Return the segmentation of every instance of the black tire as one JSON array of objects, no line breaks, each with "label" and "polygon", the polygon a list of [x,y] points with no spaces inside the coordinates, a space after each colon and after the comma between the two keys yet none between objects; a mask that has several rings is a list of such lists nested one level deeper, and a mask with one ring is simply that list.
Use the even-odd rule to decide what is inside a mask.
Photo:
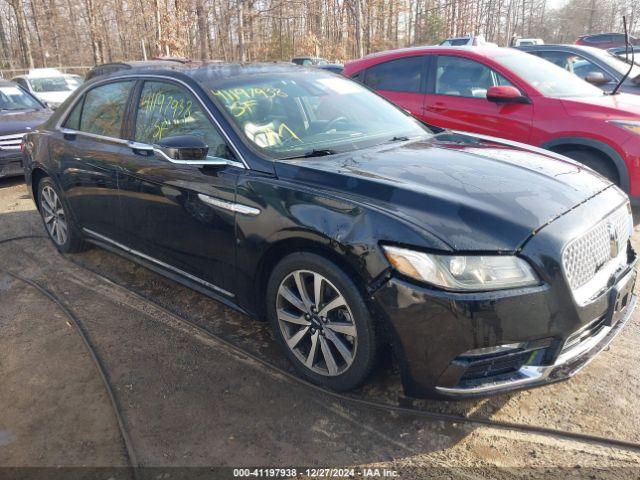
[{"label": "black tire", "polygon": [[[87,247],[80,230],[75,223],[67,205],[54,182],[48,177],[44,177],[39,182],[37,188],[37,195],[39,211],[46,231],[54,246],[62,253],[75,253],[85,250]],[[64,237],[55,233],[62,231],[57,229],[52,231],[47,221],[47,211],[49,203],[44,195],[50,195],[46,198],[51,198],[50,193],[52,191],[56,193],[60,208],[59,219],[64,221],[66,228]]]},{"label": "black tire", "polygon": [[585,165],[611,181],[618,186],[620,186],[620,180],[617,170],[611,161],[603,155],[593,151],[578,149],[572,149],[560,152],[564,155]]},{"label": "black tire", "polygon": [[[337,391],[347,391],[358,387],[365,381],[375,364],[377,347],[377,337],[374,321],[362,295],[350,277],[334,263],[316,254],[303,252],[291,254],[280,261],[273,270],[267,285],[266,300],[267,314],[278,342],[298,373],[307,380],[315,384]],[[347,345],[355,349],[350,365],[338,373],[331,376],[328,371],[323,375],[307,367],[292,349],[288,346],[281,325],[285,324],[278,319],[278,305],[282,306],[282,297],[279,293],[281,285],[285,285],[297,271],[305,271],[304,275],[312,275],[312,281],[316,279],[314,273],[324,277],[323,285],[327,296],[336,288],[346,302],[345,311],[331,310],[324,318],[328,319],[332,312],[337,312],[340,321],[336,322],[344,325],[343,320],[355,327],[356,337],[340,335],[340,339]],[[312,368],[322,369],[322,361],[328,370],[329,363],[325,360],[327,356],[322,348],[330,344],[339,362],[347,363],[334,342],[335,337],[328,336],[334,331],[327,331],[327,327],[334,322],[329,321],[323,326],[325,330],[316,330],[327,343],[318,346],[318,364]],[[311,346],[313,338],[310,332],[301,337]],[[302,330],[307,327],[294,325]],[[318,343],[324,341],[318,337]],[[347,315],[343,313],[348,310]]]}]

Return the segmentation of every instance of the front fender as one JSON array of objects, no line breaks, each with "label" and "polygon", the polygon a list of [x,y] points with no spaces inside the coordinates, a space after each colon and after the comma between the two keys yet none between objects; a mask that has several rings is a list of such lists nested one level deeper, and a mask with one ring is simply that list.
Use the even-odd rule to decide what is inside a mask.
[{"label": "front fender", "polygon": [[625,192],[630,193],[630,183],[629,174],[626,163],[618,151],[611,146],[601,141],[588,138],[567,136],[555,138],[541,145],[541,148],[551,150],[558,147],[565,147],[578,146],[588,147],[598,151],[610,158],[616,168],[620,182],[620,186]]},{"label": "front fender", "polygon": [[271,254],[287,243],[294,252],[297,247],[314,246],[331,252],[347,263],[357,275],[365,289],[390,267],[379,245],[384,242],[409,245],[426,249],[441,249],[445,248],[440,240],[431,237],[419,228],[394,218],[392,214],[374,209],[325,191],[273,178],[249,174],[239,180],[236,197],[238,203],[256,206],[261,212],[256,216],[238,215],[236,219],[237,239],[237,282],[238,300],[247,306],[247,310],[255,310],[256,291],[251,287],[259,283],[257,276],[266,260],[268,264]]}]

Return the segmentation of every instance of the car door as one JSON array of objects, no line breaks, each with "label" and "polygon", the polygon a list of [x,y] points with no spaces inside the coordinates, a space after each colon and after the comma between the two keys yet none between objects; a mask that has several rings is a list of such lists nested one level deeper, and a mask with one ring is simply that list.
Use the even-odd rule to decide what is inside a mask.
[{"label": "car door", "polygon": [[52,161],[57,164],[59,179],[67,201],[80,226],[89,231],[119,241],[123,240],[123,225],[117,183],[117,174],[121,157],[129,152],[127,141],[123,139],[123,121],[129,98],[133,90],[134,81],[114,81],[92,88],[78,98],[67,115],[63,119],[50,144],[50,153]]},{"label": "car door", "polygon": [[[119,178],[119,184],[128,238],[127,245],[153,262],[228,296],[234,291],[235,243],[235,214],[232,208],[238,176],[245,172],[245,167],[236,158],[218,126],[194,93],[184,84],[165,79],[147,79],[138,86],[131,127],[129,152],[122,159]],[[186,164],[174,163],[157,152],[150,150],[153,145],[166,138],[185,135],[196,136],[209,146],[208,160],[220,165]]]},{"label": "car door", "polygon": [[425,64],[428,57],[421,55],[398,58],[377,64],[367,69],[364,78],[365,85],[374,90],[389,100],[407,111],[420,120],[424,121],[423,107],[424,103],[424,92]]},{"label": "car door", "polygon": [[427,92],[424,101],[426,123],[442,128],[459,130],[494,136],[523,142],[527,142],[530,137],[533,114],[532,104],[514,103],[497,103],[488,101],[486,97],[487,90],[493,86],[515,86],[498,72],[480,62],[459,56],[445,55],[437,55],[429,65]]}]

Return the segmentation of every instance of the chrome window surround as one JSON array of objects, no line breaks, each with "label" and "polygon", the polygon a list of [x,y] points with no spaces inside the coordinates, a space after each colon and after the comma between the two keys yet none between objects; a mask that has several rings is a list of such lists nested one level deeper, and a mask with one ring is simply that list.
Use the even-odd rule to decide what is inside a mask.
[{"label": "chrome window surround", "polygon": [[[65,110],[56,124],[54,128],[64,134],[79,135],[100,140],[110,141],[116,143],[128,146],[130,148],[157,153],[159,150],[152,145],[132,141],[124,139],[106,136],[63,127],[71,112],[78,102],[89,91],[99,86],[117,81],[136,81],[142,79],[163,80],[179,84],[187,88],[196,99],[211,122],[217,128],[240,162],[232,160],[221,159],[194,161],[182,161],[171,159],[162,152],[163,159],[167,160],[174,164],[212,166],[228,165],[246,169],[251,169],[237,148],[221,125],[192,87],[182,80],[168,76],[149,74],[133,74],[128,76],[123,76],[111,77],[94,83],[82,90]],[[139,106],[135,105],[136,111]]]},{"label": "chrome window surround", "polygon": [[[563,271],[576,302],[581,306],[585,305],[595,298],[607,287],[610,277],[626,264],[627,254],[627,246],[633,230],[633,221],[628,202],[614,210],[564,246],[561,254]],[[591,263],[596,262],[596,258],[603,248],[608,249],[610,238],[602,239],[600,234],[607,233],[607,223],[613,224],[617,234],[617,242],[618,254],[613,258],[609,258],[599,269]],[[576,269],[569,267],[570,255],[579,256],[574,262],[589,262],[587,271],[580,277],[576,277],[570,270]],[[591,253],[591,257],[587,259],[580,258],[585,256],[585,249]],[[571,252],[571,248],[577,248],[578,252]],[[583,265],[578,265],[579,269],[585,270]],[[605,246],[597,244],[604,242]],[[587,274],[589,278],[583,278]],[[589,238],[595,236],[599,238]],[[588,245],[583,245],[586,241]],[[594,269],[593,273],[589,272]]]},{"label": "chrome window surround", "polygon": [[235,295],[228,291],[206,281],[200,278],[190,274],[171,265],[156,259],[143,253],[128,247],[103,235],[86,228],[81,229],[87,234],[96,239],[113,245],[128,253],[141,258],[164,268],[172,271],[210,289],[229,297],[233,298]]}]

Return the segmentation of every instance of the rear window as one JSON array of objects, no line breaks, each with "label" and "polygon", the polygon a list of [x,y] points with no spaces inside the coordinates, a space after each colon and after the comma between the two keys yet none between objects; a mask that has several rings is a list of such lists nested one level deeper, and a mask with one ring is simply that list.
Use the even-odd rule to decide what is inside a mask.
[{"label": "rear window", "polygon": [[420,92],[421,86],[424,57],[420,56],[416,56],[397,59],[378,64],[368,69],[365,78],[365,84],[371,88],[377,90],[383,90],[414,93]]},{"label": "rear window", "polygon": [[85,94],[84,98],[80,99],[66,120],[65,127],[93,134],[114,138],[119,138],[128,98],[133,85],[132,81],[110,83],[93,88]]}]

